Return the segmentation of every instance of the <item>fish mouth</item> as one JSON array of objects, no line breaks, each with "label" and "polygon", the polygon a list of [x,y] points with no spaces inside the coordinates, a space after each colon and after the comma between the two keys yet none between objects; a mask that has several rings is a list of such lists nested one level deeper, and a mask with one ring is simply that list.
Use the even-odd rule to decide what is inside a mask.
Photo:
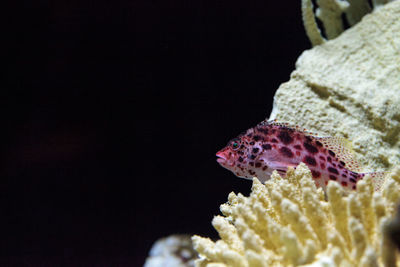
[{"label": "fish mouth", "polygon": [[224,154],[220,152],[217,152],[216,155],[218,158],[217,157],[217,162],[222,165],[222,164],[226,164],[227,162],[227,160]]},{"label": "fish mouth", "polygon": [[228,156],[227,158],[226,153],[221,152],[217,152],[216,155],[218,158],[217,157],[217,162],[223,166],[234,166],[234,161],[231,160],[233,159],[228,159]]},{"label": "fish mouth", "polygon": [[221,158],[217,158],[217,162],[222,165],[226,165],[227,163],[227,161],[225,159]]}]

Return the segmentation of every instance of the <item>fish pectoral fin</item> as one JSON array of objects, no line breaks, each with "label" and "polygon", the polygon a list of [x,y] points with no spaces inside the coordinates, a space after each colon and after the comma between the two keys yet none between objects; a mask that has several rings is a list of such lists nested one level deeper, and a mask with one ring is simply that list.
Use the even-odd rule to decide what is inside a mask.
[{"label": "fish pectoral fin", "polygon": [[289,164],[281,165],[283,164],[276,162],[278,163],[272,164],[270,164],[270,167],[277,171],[281,176],[284,175],[286,175],[286,173],[289,167],[294,168],[292,169],[296,169],[297,165],[295,164]]},{"label": "fish pectoral fin", "polygon": [[356,172],[361,172],[362,169],[356,158],[350,141],[343,137],[316,137],[319,142],[322,143],[325,148],[332,151],[338,159],[338,160],[343,162],[346,169]]}]

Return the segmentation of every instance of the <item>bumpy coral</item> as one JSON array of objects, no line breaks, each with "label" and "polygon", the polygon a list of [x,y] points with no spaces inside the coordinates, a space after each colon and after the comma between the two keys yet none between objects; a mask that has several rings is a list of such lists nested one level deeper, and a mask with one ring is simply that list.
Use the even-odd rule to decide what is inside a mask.
[{"label": "bumpy coral", "polygon": [[222,239],[215,242],[198,236],[193,236],[193,243],[200,256],[196,263],[197,266],[286,266],[290,265],[321,266],[396,266],[396,254],[395,249],[388,237],[383,233],[396,209],[396,204],[400,197],[400,167],[389,175],[382,192],[374,192],[370,176],[358,182],[356,191],[348,193],[336,182],[331,181],[327,188],[327,201],[322,190],[316,188],[309,169],[302,163],[295,169],[289,169],[286,178],[281,178],[275,171],[271,179],[263,185],[257,179],[253,179],[252,191],[249,197],[232,193],[228,196],[228,203],[221,205],[221,211],[225,216],[216,216],[212,223]]}]

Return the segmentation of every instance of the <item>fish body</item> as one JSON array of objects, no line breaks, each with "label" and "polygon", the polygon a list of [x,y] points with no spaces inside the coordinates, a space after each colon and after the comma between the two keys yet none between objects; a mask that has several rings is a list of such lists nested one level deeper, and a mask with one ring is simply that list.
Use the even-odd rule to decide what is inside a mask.
[{"label": "fish body", "polygon": [[352,190],[356,190],[356,183],[368,173],[373,177],[375,189],[378,191],[382,184],[384,173],[380,172],[365,173],[361,172],[358,164],[355,160],[347,141],[343,138],[337,137],[320,137],[296,126],[292,126],[282,123],[278,123],[274,121],[264,121],[254,127],[249,129],[230,141],[227,146],[217,152],[217,162],[222,166],[233,172],[236,176],[249,179],[256,177],[262,182],[267,181],[275,169],[282,176],[284,176],[288,167],[295,167],[302,162],[306,164],[311,171],[312,176],[317,186],[321,187],[325,190],[329,180],[337,181],[344,187]]}]

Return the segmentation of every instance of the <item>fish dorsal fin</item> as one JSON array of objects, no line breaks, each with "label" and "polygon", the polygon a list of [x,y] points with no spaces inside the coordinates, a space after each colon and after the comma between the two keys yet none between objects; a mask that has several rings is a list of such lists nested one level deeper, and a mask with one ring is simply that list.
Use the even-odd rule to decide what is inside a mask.
[{"label": "fish dorsal fin", "polygon": [[314,137],[321,143],[322,143],[325,148],[332,151],[339,160],[345,163],[345,168],[352,171],[357,172],[361,172],[362,170],[358,162],[355,157],[350,141],[343,137]]},{"label": "fish dorsal fin", "polygon": [[269,125],[286,128],[289,129],[304,133],[305,134],[311,136],[318,136],[318,134],[316,133],[311,132],[304,128],[297,125],[295,125],[285,122],[279,122],[276,120],[265,120],[261,122],[260,125]]},{"label": "fish dorsal fin", "polygon": [[386,179],[386,176],[391,172],[386,171],[384,172],[374,172],[366,173],[366,175],[370,175],[372,179],[372,181],[374,188],[375,191],[382,191],[384,183],[385,183]]}]

